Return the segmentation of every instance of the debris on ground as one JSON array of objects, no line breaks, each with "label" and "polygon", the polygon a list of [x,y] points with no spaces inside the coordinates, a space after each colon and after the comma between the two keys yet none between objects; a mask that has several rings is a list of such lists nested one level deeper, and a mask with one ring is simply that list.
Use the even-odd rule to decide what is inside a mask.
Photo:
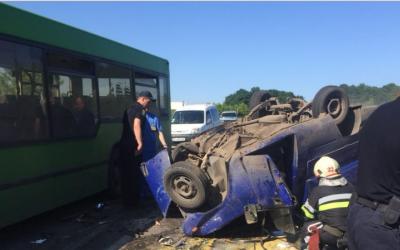
[{"label": "debris on ground", "polygon": [[44,238],[45,239],[40,239],[33,241],[30,242],[33,244],[42,244],[48,240]]},{"label": "debris on ground", "polygon": [[161,245],[168,246],[172,246],[173,244],[174,243],[172,238],[167,236],[168,237],[161,237],[158,241]]},{"label": "debris on ground", "polygon": [[96,204],[96,209],[99,210],[103,208],[104,208],[105,204],[101,202],[100,202]]},{"label": "debris on ground", "polygon": [[101,225],[106,224],[112,222],[110,221],[99,221],[98,224]]}]

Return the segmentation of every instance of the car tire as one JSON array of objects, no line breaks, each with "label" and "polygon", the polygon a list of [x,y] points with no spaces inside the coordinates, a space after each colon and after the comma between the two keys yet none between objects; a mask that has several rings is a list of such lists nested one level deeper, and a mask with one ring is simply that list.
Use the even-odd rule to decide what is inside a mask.
[{"label": "car tire", "polygon": [[171,154],[172,162],[183,161],[187,159],[188,153],[197,154],[199,154],[199,147],[193,143],[191,142],[186,142],[178,144],[172,151]]},{"label": "car tire", "polygon": [[164,187],[166,191],[172,200],[179,206],[183,208],[190,209],[195,209],[200,207],[204,204],[207,199],[208,192],[210,185],[207,177],[203,171],[199,168],[187,162],[181,161],[175,163],[169,168],[166,171],[164,175]]},{"label": "car tire", "polygon": [[266,91],[255,91],[250,98],[249,103],[249,110],[252,110],[254,107],[270,98],[272,96]]},{"label": "car tire", "polygon": [[341,124],[346,118],[349,108],[349,99],[347,95],[343,89],[339,87],[335,86],[326,86],[319,90],[315,96],[312,103],[312,113],[314,118],[318,118],[320,114],[325,113],[329,114],[335,121],[337,125]]}]

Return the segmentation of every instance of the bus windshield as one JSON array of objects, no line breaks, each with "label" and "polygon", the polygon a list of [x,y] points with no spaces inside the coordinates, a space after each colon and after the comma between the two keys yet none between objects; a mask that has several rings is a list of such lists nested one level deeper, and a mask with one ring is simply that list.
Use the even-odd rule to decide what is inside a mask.
[{"label": "bus windshield", "polygon": [[200,124],[204,123],[204,112],[202,111],[196,111],[190,110],[192,111],[176,111],[173,116],[171,124]]}]

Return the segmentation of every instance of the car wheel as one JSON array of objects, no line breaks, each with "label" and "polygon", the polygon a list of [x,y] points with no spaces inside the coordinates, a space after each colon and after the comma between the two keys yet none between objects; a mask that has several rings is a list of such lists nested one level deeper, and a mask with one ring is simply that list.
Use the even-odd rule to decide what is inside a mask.
[{"label": "car wheel", "polygon": [[272,96],[266,91],[255,91],[250,98],[249,103],[249,108],[251,111],[254,107],[270,98]]},{"label": "car wheel", "polygon": [[203,171],[199,168],[187,162],[182,161],[174,163],[169,169],[167,169],[164,175],[164,187],[166,191],[169,195],[172,200],[178,205],[184,208],[191,209],[199,208],[205,203],[210,185],[207,177]]},{"label": "car wheel", "polygon": [[[272,96],[266,91],[257,91],[252,94],[252,95],[249,102],[249,109],[250,111],[255,107],[261,103],[269,99]],[[251,115],[251,119],[256,119],[264,116],[267,115],[267,110],[266,112],[265,108],[260,108],[260,109],[256,111]]]},{"label": "car wheel", "polygon": [[347,95],[343,89],[339,87],[335,86],[326,86],[319,90],[315,96],[312,103],[312,109],[313,117],[317,118],[322,113],[326,113],[330,115],[335,121],[337,125],[341,124],[345,119],[347,115],[349,107],[349,99]]},{"label": "car wheel", "polygon": [[189,153],[196,154],[200,153],[199,152],[199,150],[198,146],[191,142],[185,142],[177,145],[174,150],[173,149],[171,153],[172,161],[173,162],[183,161],[186,160]]}]

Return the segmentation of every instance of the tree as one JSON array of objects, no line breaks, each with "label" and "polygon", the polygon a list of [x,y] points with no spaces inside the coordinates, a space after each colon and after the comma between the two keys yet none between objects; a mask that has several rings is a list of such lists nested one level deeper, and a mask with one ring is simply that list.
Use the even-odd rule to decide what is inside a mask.
[{"label": "tree", "polygon": [[239,90],[232,94],[227,96],[225,99],[224,104],[231,105],[239,104],[240,103],[245,103],[247,106],[251,95],[252,94],[248,91],[243,89],[239,89]]},{"label": "tree", "polygon": [[344,84],[340,85],[346,92],[349,97],[351,104],[356,105],[360,104],[365,105],[379,105],[386,102],[390,101],[396,98],[400,93],[400,87],[394,83],[390,83],[383,86],[381,88],[373,86],[369,86],[363,83],[357,85],[350,85]]}]

